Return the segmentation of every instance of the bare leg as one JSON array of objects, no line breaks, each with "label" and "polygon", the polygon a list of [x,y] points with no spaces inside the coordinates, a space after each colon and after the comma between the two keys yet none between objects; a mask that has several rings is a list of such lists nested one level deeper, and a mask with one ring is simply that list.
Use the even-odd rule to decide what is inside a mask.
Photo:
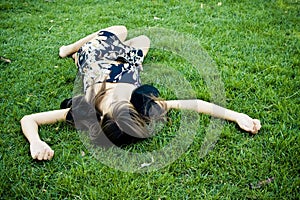
[{"label": "bare leg", "polygon": [[[74,43],[70,44],[69,45],[60,47],[59,52],[59,56],[63,58],[68,56],[71,55],[79,50],[79,48],[89,41],[96,37],[99,31],[96,32],[91,34],[79,40]],[[122,41],[124,41],[126,39],[127,35],[127,28],[124,26],[112,26],[104,29],[100,29],[103,30],[108,31],[113,33]]]},{"label": "bare leg", "polygon": [[144,57],[148,53],[150,46],[150,40],[147,36],[143,35],[136,37],[131,39],[124,42],[125,45],[131,46],[135,48],[140,49],[143,51]]}]

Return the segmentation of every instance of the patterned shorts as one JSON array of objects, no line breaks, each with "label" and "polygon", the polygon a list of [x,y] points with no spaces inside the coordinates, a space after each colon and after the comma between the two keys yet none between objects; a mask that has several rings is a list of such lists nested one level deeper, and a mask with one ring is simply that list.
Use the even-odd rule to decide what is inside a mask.
[{"label": "patterned shorts", "polygon": [[97,36],[92,40],[88,42],[79,49],[77,53],[78,59],[77,65],[80,73],[83,77],[84,91],[93,84],[102,82],[104,81],[114,83],[120,82],[133,84],[137,86],[141,85],[140,77],[139,73],[141,69],[141,65],[144,58],[142,50],[133,48],[122,43],[116,35],[110,32],[106,31],[100,31]]}]

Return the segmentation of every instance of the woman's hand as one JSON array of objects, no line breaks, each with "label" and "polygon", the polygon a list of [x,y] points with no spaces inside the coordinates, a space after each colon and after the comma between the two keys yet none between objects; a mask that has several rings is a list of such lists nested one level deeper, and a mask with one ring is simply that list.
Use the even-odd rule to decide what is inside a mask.
[{"label": "woman's hand", "polygon": [[242,113],[239,113],[237,117],[236,122],[239,126],[242,129],[253,134],[255,134],[260,130],[261,126],[260,121],[257,119],[253,119],[247,115]]},{"label": "woman's hand", "polygon": [[33,159],[42,160],[51,160],[54,155],[54,151],[50,148],[48,144],[43,141],[39,140],[30,144],[30,149],[31,155]]}]

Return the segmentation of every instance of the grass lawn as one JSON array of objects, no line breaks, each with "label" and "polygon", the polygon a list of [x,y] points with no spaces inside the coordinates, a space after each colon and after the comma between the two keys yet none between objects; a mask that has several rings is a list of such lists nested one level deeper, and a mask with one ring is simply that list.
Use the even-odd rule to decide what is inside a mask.
[{"label": "grass lawn", "polygon": [[[262,0],[186,1],[164,1],[160,0],[144,1],[129,1],[97,0],[78,1],[34,0],[30,1],[18,0],[0,1],[1,16],[0,110],[0,199],[7,199],[298,199],[300,191],[300,122],[299,117],[300,91],[300,52],[300,2],[296,0]],[[172,163],[158,170],[140,173],[123,172],[105,165],[95,158],[80,139],[76,129],[63,123],[40,127],[40,135],[55,151],[54,159],[47,162],[38,162],[31,159],[29,152],[29,144],[22,134],[19,121],[24,115],[36,112],[58,109],[61,101],[71,96],[76,74],[76,69],[71,58],[63,59],[58,58],[58,47],[73,42],[99,29],[118,24],[127,26],[129,31],[139,28],[152,27],[168,29],[196,39],[194,43],[199,43],[215,62],[225,88],[226,107],[237,111],[246,113],[261,120],[263,128],[258,135],[252,136],[242,131],[233,123],[225,122],[218,140],[213,149],[204,157],[199,157],[199,151],[210,117],[199,114],[200,122],[192,144],[181,156]],[[184,75],[191,85],[197,97],[209,101],[211,98],[205,81],[200,74],[193,73],[186,62],[171,53],[165,54],[158,50],[152,49],[148,55],[144,63],[154,62],[169,66]],[[160,143],[168,142],[164,136],[157,136],[152,143],[138,144],[131,149],[135,151],[158,148]],[[173,93],[161,87],[165,98],[172,98]]]}]

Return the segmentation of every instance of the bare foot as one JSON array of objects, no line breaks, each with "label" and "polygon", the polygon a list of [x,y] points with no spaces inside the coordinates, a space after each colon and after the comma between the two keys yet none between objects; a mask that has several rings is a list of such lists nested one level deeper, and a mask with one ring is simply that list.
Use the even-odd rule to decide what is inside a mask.
[{"label": "bare foot", "polygon": [[59,50],[59,55],[62,59],[63,58],[67,57],[70,53],[70,47],[68,46],[61,46]]}]

